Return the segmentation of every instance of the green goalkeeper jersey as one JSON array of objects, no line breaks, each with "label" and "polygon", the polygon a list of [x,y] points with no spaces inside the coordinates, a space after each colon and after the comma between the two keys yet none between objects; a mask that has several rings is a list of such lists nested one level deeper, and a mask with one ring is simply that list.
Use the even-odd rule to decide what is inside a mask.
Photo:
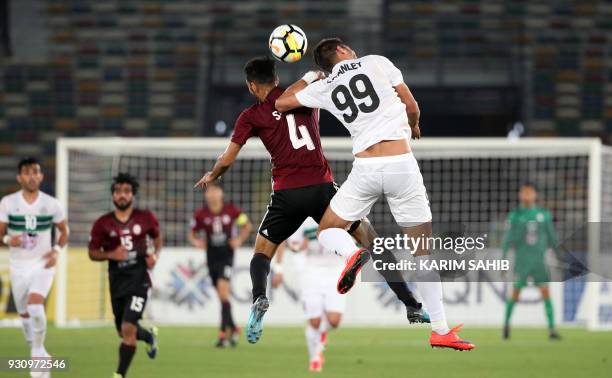
[{"label": "green goalkeeper jersey", "polygon": [[517,269],[531,267],[537,264],[544,264],[545,257],[545,253],[548,248],[557,249],[558,245],[558,241],[552,220],[552,216],[550,211],[541,207],[535,206],[528,208],[522,207],[511,212],[508,216],[505,234],[502,243],[502,247],[504,258],[506,257],[509,249],[513,248],[515,252],[515,265]]}]

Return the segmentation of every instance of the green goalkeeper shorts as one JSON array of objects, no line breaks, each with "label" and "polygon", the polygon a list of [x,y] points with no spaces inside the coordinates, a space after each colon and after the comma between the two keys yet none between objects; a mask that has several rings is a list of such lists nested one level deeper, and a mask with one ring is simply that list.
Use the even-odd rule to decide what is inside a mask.
[{"label": "green goalkeeper shorts", "polygon": [[528,283],[530,278],[536,286],[540,286],[547,285],[550,280],[549,272],[545,264],[536,264],[526,269],[516,269],[514,277],[514,287],[520,289],[525,287]]}]

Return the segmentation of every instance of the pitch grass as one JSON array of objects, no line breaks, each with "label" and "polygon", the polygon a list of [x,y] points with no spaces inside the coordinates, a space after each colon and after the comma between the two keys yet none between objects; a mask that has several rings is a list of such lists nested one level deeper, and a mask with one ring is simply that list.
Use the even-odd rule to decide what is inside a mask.
[{"label": "pitch grass", "polygon": [[[347,328],[331,333],[326,354],[327,360],[322,377],[364,378],[369,377],[442,377],[446,378],[465,377],[612,377],[612,332],[591,333],[580,329],[560,329],[564,340],[557,342],[548,341],[545,329],[514,329],[511,341],[502,341],[498,329],[465,329],[462,334],[478,346],[473,352],[460,352],[448,350],[433,350],[427,345],[428,330],[424,328],[392,329]],[[160,327],[160,350],[157,360],[151,361],[146,357],[144,345],[140,344],[127,377],[165,378],[184,377],[296,378],[314,376],[308,372],[303,328],[266,328],[263,337],[257,345],[247,344],[243,337],[238,348],[223,350],[213,348],[216,332],[213,328]],[[83,329],[50,329],[47,338],[47,348],[54,356],[70,358],[70,372],[53,373],[53,377],[110,378],[115,368],[119,341],[111,327]],[[0,329],[0,356],[24,356],[27,352],[20,329]],[[0,372],[0,377],[26,377],[28,373]]]}]

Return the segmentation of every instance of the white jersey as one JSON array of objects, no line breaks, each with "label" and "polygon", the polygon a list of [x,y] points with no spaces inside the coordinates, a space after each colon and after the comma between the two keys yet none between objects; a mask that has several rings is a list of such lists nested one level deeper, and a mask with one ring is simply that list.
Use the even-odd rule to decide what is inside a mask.
[{"label": "white jersey", "polygon": [[299,270],[307,271],[310,269],[319,269],[336,270],[344,267],[344,262],[342,258],[337,255],[332,251],[328,251],[323,248],[318,241],[316,233],[317,232],[318,224],[309,216],[293,235],[289,236],[288,243],[291,245],[297,245],[301,246],[305,240],[308,240],[308,245],[305,251],[304,267],[295,267]]},{"label": "white jersey", "polygon": [[21,190],[2,198],[0,202],[0,222],[8,224],[7,231],[8,235],[21,235],[22,247],[10,247],[10,254],[11,264],[18,262],[29,262],[39,260],[46,253],[52,250],[54,224],[59,223],[65,220],[65,213],[58,200],[47,194],[39,191],[37,199],[29,205],[24,198]]},{"label": "white jersey", "polygon": [[354,155],[383,140],[391,140],[410,139],[411,133],[404,103],[400,99],[394,87],[403,83],[403,77],[401,71],[386,58],[378,55],[370,55],[359,58],[341,61],[334,66],[330,75],[325,79],[314,82],[294,95],[303,106],[324,109],[333,114],[348,130],[352,137]]}]

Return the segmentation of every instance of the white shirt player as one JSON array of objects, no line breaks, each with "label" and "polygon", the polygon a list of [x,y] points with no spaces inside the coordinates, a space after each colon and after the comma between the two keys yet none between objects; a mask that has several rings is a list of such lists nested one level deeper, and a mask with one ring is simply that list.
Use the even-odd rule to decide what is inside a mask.
[{"label": "white shirt player", "polygon": [[[303,252],[304,256],[304,260],[296,259],[305,265],[297,267],[297,269],[301,271],[312,269],[319,270],[330,270],[335,271],[344,267],[344,259],[337,255],[332,251],[328,251],[323,248],[318,241],[316,233],[319,225],[309,216],[293,235],[289,237],[288,242],[292,249],[301,249],[304,240],[308,240],[308,244],[306,248]],[[334,279],[338,277],[334,276]]]},{"label": "white shirt player", "polygon": [[24,199],[22,190],[3,197],[0,203],[0,222],[8,224],[7,235],[21,235],[22,247],[10,247],[10,258],[12,266],[24,264],[28,265],[41,260],[43,255],[52,250],[55,224],[65,220],[65,212],[57,199],[39,190],[38,196],[34,202],[30,204]]},{"label": "white shirt player", "polygon": [[410,139],[411,132],[405,106],[395,91],[394,87],[403,83],[403,77],[401,71],[387,58],[377,55],[369,55],[363,57],[339,62],[333,68],[331,73],[327,78],[314,82],[295,94],[296,98],[303,106],[324,109],[332,113],[349,130],[353,143],[353,154],[356,154],[383,140],[393,140]]},{"label": "white shirt player", "polygon": [[309,241],[306,250],[294,256],[296,264],[302,264],[295,267],[300,274],[301,299],[306,319],[319,318],[326,312],[336,312],[343,313],[346,305],[346,296],[339,294],[336,289],[337,278],[344,267],[344,259],[332,252],[323,248],[318,241],[316,235],[318,224],[309,216],[300,227],[288,240],[289,246],[293,249],[300,249],[305,239]]}]

